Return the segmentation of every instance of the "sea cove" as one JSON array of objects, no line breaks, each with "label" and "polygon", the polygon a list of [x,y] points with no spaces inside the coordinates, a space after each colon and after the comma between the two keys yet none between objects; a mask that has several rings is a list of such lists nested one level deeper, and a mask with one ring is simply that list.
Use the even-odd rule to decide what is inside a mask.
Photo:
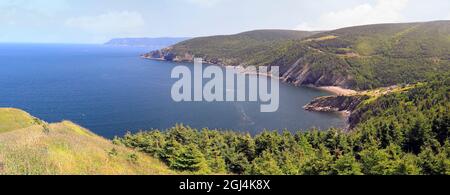
[{"label": "sea cove", "polygon": [[301,88],[280,84],[280,104],[277,112],[269,113],[260,113],[261,102],[174,102],[171,97],[171,87],[177,80],[171,78],[171,72],[174,67],[182,65],[192,69],[192,64],[148,60],[140,58],[141,54],[147,52],[147,48],[119,47],[96,45],[29,44],[0,44],[0,107],[13,107],[23,109],[35,116],[49,122],[57,122],[63,120],[70,120],[83,126],[102,136],[110,138],[123,135],[128,131],[135,132],[140,130],[157,129],[164,129],[180,123],[197,128],[207,128],[231,129],[255,134],[265,129],[272,130],[279,130],[288,129],[294,132],[315,127],[322,129],[345,126],[345,120],[340,114],[307,112],[302,107],[316,97],[326,95],[326,92],[309,88]]}]

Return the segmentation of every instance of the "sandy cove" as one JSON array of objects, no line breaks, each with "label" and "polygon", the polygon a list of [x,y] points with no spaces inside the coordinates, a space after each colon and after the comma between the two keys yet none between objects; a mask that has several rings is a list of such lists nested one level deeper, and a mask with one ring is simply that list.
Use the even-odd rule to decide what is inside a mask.
[{"label": "sandy cove", "polygon": [[335,95],[344,96],[356,94],[358,93],[357,91],[336,86],[324,86],[322,87],[314,87],[316,88],[325,91],[329,92]]}]

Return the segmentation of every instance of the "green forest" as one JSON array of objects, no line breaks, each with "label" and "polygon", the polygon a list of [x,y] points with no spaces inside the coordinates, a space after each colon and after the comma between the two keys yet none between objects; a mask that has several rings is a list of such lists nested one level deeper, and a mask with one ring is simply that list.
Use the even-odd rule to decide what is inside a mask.
[{"label": "green forest", "polygon": [[359,124],[352,130],[331,129],[324,131],[313,129],[306,131],[299,131],[294,134],[287,131],[264,131],[256,136],[230,131],[224,131],[205,129],[200,130],[181,125],[162,131],[158,130],[145,131],[114,139],[115,144],[130,147],[151,155],[162,160],[170,169],[189,174],[240,174],[263,175],[414,175],[450,175],[450,153],[449,110],[450,106],[449,95],[450,78],[446,74],[429,82],[418,85],[414,88],[404,92],[398,92],[380,97],[368,103],[362,103],[355,112]]},{"label": "green forest", "polygon": [[285,78],[287,82],[297,85],[336,86],[358,90],[364,90],[423,81],[428,77],[449,71],[450,37],[450,21],[435,21],[434,22],[391,24],[380,24],[351,27],[330,31],[320,32],[261,30],[232,35],[205,37],[196,38],[179,43],[163,50],[171,61],[175,55],[187,61],[186,56],[202,57],[207,62],[222,65],[231,65],[280,66],[280,76]]}]

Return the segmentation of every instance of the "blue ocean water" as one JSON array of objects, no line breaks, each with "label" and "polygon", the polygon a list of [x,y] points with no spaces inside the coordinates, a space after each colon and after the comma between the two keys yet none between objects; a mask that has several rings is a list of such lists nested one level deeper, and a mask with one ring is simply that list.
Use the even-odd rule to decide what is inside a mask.
[{"label": "blue ocean water", "polygon": [[0,44],[0,107],[13,107],[23,109],[35,116],[49,122],[58,122],[62,120],[70,120],[83,126],[102,136],[109,138],[123,135],[128,131],[135,132],[140,130],[159,129],[164,129],[180,123],[197,128],[207,127],[248,132],[255,134],[265,129],[272,130],[279,130],[288,129],[292,131],[304,130],[313,127],[324,129],[330,127],[342,127],[346,124],[342,116],[332,113],[317,113],[304,111],[302,107],[315,97],[328,94],[318,90],[307,88],[300,88],[281,84],[280,89],[280,107],[278,111],[273,113],[260,113],[260,103],[254,102],[230,102],[214,103],[202,102],[176,103],[171,98],[171,87],[176,80],[170,77],[172,68],[179,65],[184,65],[192,69],[192,65],[148,60],[140,58],[140,54],[148,51],[144,48],[117,47],[98,45],[25,44]]}]

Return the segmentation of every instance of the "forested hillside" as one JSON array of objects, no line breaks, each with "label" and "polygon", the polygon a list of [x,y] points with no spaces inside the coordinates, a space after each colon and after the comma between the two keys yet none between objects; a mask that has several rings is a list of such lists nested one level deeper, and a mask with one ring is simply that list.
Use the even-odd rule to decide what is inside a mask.
[{"label": "forested hillside", "polygon": [[299,32],[298,36],[287,36],[288,38],[278,39],[267,34],[274,34],[274,31],[264,31],[264,36],[254,32],[245,33],[237,35],[200,38],[189,40],[159,51],[153,52],[145,56],[178,61],[191,61],[193,56],[205,58],[207,62],[224,65],[255,65],[280,66],[280,74],[285,81],[296,85],[337,86],[354,89],[362,90],[420,81],[437,73],[450,71],[450,21],[437,21],[435,22],[395,24],[381,24],[352,27],[319,33]]},{"label": "forested hillside", "polygon": [[283,76],[289,82],[297,84],[313,84],[318,86],[329,85],[336,85],[348,88],[363,90],[400,84],[407,84],[423,80],[428,77],[437,73],[450,71],[450,21],[440,21],[438,22],[399,24],[381,24],[346,28],[315,35],[299,42],[292,42],[285,45],[281,52],[276,55],[269,55],[275,52],[268,52],[265,59],[254,63],[269,65],[276,65],[284,67]]},{"label": "forested hillside", "polygon": [[450,174],[450,149],[449,114],[450,78],[446,75],[420,85],[410,90],[394,93],[366,102],[360,106],[357,112],[360,118],[360,123],[353,131],[347,132],[337,129],[331,129],[327,131],[311,130],[307,132],[300,131],[295,134],[288,132],[266,131],[254,137],[230,131],[226,132],[206,129],[198,130],[179,125],[166,131],[155,130],[134,134],[129,134],[122,138],[116,138],[115,143],[140,150],[164,161],[172,170],[187,171],[197,173],[267,174],[346,175],[383,175],[424,174],[428,175],[445,174]]},{"label": "forested hillside", "polygon": [[276,47],[279,43],[290,40],[299,40],[317,33],[317,32],[282,30],[256,30],[233,35],[226,35],[206,37],[201,37],[188,40],[167,48],[160,51],[154,51],[148,54],[144,55],[144,57],[155,58],[160,58],[168,60],[181,61],[192,61],[193,56],[204,58],[204,61],[215,64],[230,65],[238,65],[250,59],[253,59],[270,49]]}]

